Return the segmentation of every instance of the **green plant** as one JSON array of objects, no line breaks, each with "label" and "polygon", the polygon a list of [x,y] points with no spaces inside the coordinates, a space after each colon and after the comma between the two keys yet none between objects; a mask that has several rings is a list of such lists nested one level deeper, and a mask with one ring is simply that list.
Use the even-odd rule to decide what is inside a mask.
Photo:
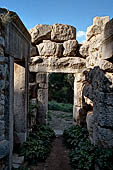
[{"label": "green plant", "polygon": [[50,101],[52,102],[48,102],[48,109],[51,110],[61,111],[68,112],[73,112],[73,105],[72,104],[58,103],[55,101]]},{"label": "green plant", "polygon": [[72,170],[95,170],[95,166],[102,170],[113,170],[113,148],[109,149],[94,147],[96,146],[92,145],[88,137],[88,134],[87,129],[79,127],[80,126],[72,126],[72,127],[65,130],[64,131],[63,135],[64,137],[64,141],[67,147],[68,147],[72,150],[71,151],[69,154],[70,159],[70,163],[72,167]]},{"label": "green plant", "polygon": [[64,143],[65,143],[67,147],[71,148],[76,147],[79,143],[80,142],[84,142],[88,137],[88,133],[86,128],[81,128],[81,127],[77,125],[75,126],[74,124],[73,126],[69,128],[64,130],[63,135],[64,139]]},{"label": "green plant", "polygon": [[55,134],[53,130],[49,127],[44,125],[43,126],[39,125],[35,125],[32,130],[32,132],[30,132],[29,136],[26,142],[25,141],[21,149],[20,156],[24,156],[25,158],[25,160],[30,161],[28,162],[34,164],[41,161],[44,161],[47,157],[50,152],[51,148],[51,144],[52,140],[55,136]]}]

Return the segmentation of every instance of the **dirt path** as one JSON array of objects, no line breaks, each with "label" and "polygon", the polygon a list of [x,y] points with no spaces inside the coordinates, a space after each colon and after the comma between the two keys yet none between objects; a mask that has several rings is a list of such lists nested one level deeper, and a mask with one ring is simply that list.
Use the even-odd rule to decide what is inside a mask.
[{"label": "dirt path", "polygon": [[[63,139],[62,135],[65,128],[69,128],[72,124],[73,122],[72,117],[72,113],[63,112],[59,111],[55,111],[51,110],[50,115],[50,120],[49,118],[48,122],[50,126],[55,132],[57,137],[55,139],[52,144],[53,148],[52,146],[51,152],[49,156],[46,161],[47,162],[40,163],[39,162],[37,166],[27,166],[28,169],[29,167],[29,170],[71,170],[71,168],[69,164],[69,160],[68,153],[69,152],[66,148],[63,143]],[[26,167],[26,165],[24,166]]]},{"label": "dirt path", "polygon": [[48,120],[49,125],[55,132],[55,133],[60,135],[63,134],[64,129],[69,128],[71,125],[72,127],[73,122],[72,115],[73,114],[68,112],[58,111],[51,110],[49,111],[50,113],[51,118],[52,119]]},{"label": "dirt path", "polygon": [[69,160],[68,153],[69,152],[65,147],[63,144],[63,140],[62,136],[60,136],[56,138],[53,143],[53,147],[50,154],[45,163],[40,163],[36,166],[32,166],[28,167],[31,169],[29,170],[71,170],[71,168],[69,164]]}]

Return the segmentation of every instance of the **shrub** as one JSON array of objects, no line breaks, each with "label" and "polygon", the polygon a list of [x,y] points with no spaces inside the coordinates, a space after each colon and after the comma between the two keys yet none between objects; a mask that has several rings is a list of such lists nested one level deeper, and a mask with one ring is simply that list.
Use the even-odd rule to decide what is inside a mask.
[{"label": "shrub", "polygon": [[70,159],[70,163],[72,167],[73,170],[95,170],[95,166],[96,166],[101,170],[113,170],[113,149],[109,149],[94,147],[96,146],[92,145],[88,137],[88,134],[87,129],[79,127],[80,126],[72,126],[72,127],[65,130],[64,131],[63,135],[64,137],[64,141],[67,147],[71,149],[71,151],[69,154]]},{"label": "shrub", "polygon": [[73,105],[71,104],[58,103],[55,101],[50,101],[52,102],[48,102],[48,109],[51,110],[61,111],[68,112],[73,112]]},{"label": "shrub", "polygon": [[55,136],[55,134],[53,130],[49,127],[44,125],[43,126],[37,125],[39,126],[35,125],[32,130],[32,132],[30,132],[29,137],[28,137],[26,142],[24,142],[22,147],[21,149],[20,156],[24,156],[25,160],[30,161],[28,162],[32,164],[42,161],[44,161],[47,157],[50,152],[51,148],[51,144],[52,140]]}]

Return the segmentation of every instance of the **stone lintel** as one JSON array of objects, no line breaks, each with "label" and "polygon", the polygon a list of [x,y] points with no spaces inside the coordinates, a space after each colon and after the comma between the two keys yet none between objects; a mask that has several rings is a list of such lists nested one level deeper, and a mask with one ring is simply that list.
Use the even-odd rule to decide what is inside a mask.
[{"label": "stone lintel", "polygon": [[78,57],[64,57],[60,58],[56,57],[41,57],[42,59],[42,63],[38,63],[38,60],[34,62],[32,60],[32,64],[29,68],[31,73],[32,72],[43,72],[48,73],[46,72],[51,73],[51,72],[58,73],[71,73],[84,72],[82,71],[86,70],[86,63],[85,59]]}]

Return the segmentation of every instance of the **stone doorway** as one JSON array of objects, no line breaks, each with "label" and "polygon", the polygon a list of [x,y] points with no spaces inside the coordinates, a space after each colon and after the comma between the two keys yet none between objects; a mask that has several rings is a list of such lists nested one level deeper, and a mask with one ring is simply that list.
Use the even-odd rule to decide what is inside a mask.
[{"label": "stone doorway", "polygon": [[27,127],[28,105],[28,74],[26,62],[24,60],[22,61],[14,61],[14,122],[13,126],[14,140],[14,150],[17,149],[19,145],[21,145],[25,140],[26,142],[27,131]]},{"label": "stone doorway", "polygon": [[64,129],[68,128],[68,127],[72,126],[73,122],[73,113],[74,95],[74,78],[73,74],[59,73],[50,73],[48,77],[48,109],[47,118],[47,122],[53,129],[57,135],[61,135],[63,133]]}]

